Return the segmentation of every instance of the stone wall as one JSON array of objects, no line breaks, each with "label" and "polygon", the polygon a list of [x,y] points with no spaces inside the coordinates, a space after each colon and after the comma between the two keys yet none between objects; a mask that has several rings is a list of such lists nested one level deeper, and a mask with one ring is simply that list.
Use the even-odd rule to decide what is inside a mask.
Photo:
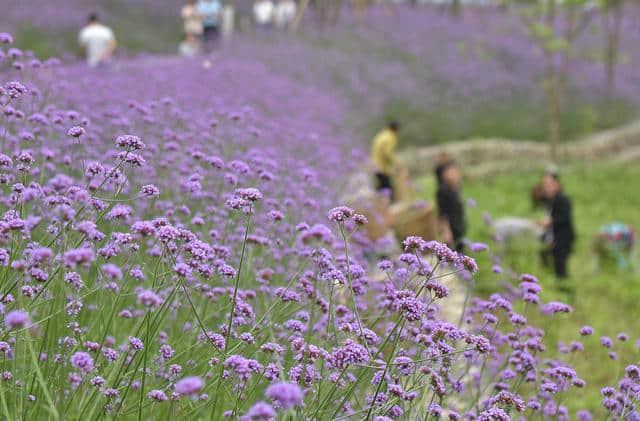
[{"label": "stone wall", "polygon": [[[502,139],[476,139],[467,141],[455,142],[439,145],[401,150],[400,157],[414,177],[433,172],[439,154],[443,151],[447,152],[465,167],[465,173],[472,174],[495,172],[518,168],[527,168],[544,166],[550,163],[549,149],[546,142],[517,141]],[[581,161],[592,162],[610,160],[620,162],[640,162],[640,120],[625,126],[601,132],[563,145],[559,149],[559,164]]]}]

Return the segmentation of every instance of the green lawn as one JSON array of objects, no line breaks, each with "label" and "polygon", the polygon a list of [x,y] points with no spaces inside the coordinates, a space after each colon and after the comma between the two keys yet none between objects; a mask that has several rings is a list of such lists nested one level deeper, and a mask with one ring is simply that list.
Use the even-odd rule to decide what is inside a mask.
[{"label": "green lawn", "polygon": [[[560,356],[565,360],[571,359],[579,375],[586,380],[589,386],[567,403],[573,411],[585,407],[599,410],[601,399],[599,388],[616,381],[628,363],[637,363],[640,358],[635,342],[640,336],[637,327],[640,297],[640,266],[635,273],[621,271],[612,266],[602,267],[598,272],[592,247],[592,240],[599,227],[607,222],[620,221],[628,223],[638,229],[640,225],[640,194],[636,183],[640,178],[640,165],[620,167],[601,165],[596,167],[573,166],[564,170],[562,176],[565,191],[573,200],[574,219],[578,236],[575,253],[570,262],[571,283],[575,290],[573,297],[558,291],[552,274],[541,266],[537,253],[539,244],[526,244],[514,255],[507,256],[506,261],[519,273],[531,273],[538,276],[544,288],[541,295],[544,301],[558,300],[570,303],[575,310],[571,315],[553,319],[531,311],[526,314],[531,323],[546,330],[545,339],[549,357],[557,357],[556,344],[560,341],[566,344],[579,339],[578,329],[587,323],[595,328],[595,335],[584,341],[586,352],[571,356]],[[477,207],[467,210],[470,226],[469,239],[490,242],[490,232],[483,220],[483,213],[488,212],[495,218],[510,216],[541,218],[541,211],[533,209],[528,194],[532,185],[540,178],[542,171],[525,171],[502,174],[465,181],[463,196],[477,200]],[[504,278],[488,272],[491,265],[488,256],[478,256],[481,272],[478,277],[477,295],[486,296],[492,292],[501,291]],[[614,337],[614,350],[620,355],[619,361],[610,361],[605,350],[598,342],[602,335]],[[422,180],[422,194],[430,199],[434,194],[434,181],[432,176]],[[626,332],[631,337],[626,344],[615,339],[618,332]]]}]

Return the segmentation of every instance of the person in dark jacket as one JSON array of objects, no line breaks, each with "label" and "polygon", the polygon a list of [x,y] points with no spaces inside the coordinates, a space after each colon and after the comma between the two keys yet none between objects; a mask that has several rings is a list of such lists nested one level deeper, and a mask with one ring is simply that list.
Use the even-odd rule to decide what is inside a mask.
[{"label": "person in dark jacket", "polygon": [[543,187],[545,195],[548,201],[550,216],[547,224],[553,236],[553,241],[551,250],[553,259],[555,273],[558,279],[564,279],[568,277],[567,265],[568,259],[572,253],[575,236],[572,217],[572,207],[570,199],[563,193],[557,173],[551,172],[546,174],[543,179]]},{"label": "person in dark jacket", "polygon": [[440,179],[438,183],[437,197],[437,201],[441,223],[443,229],[445,242],[451,247],[459,252],[463,252],[463,240],[466,233],[467,227],[463,203],[460,195],[461,175],[460,170],[454,161],[450,161],[439,166]]},{"label": "person in dark jacket", "polygon": [[437,164],[434,171],[438,187],[443,181],[443,172],[446,167],[453,161],[450,155],[446,151],[442,151],[439,155],[437,160]]}]

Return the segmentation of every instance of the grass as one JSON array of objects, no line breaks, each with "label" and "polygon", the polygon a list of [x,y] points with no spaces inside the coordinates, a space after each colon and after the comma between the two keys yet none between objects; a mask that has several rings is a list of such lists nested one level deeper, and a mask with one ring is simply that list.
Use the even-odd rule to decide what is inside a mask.
[{"label": "grass", "polygon": [[15,38],[19,41],[18,45],[22,48],[33,51],[38,58],[61,57],[69,53],[80,55],[82,51],[79,46],[77,40],[77,32],[73,29],[55,28],[57,29],[44,29],[29,25],[21,25],[15,34]]},{"label": "grass", "polygon": [[[565,191],[573,200],[574,219],[578,237],[574,254],[570,262],[570,281],[575,290],[573,297],[557,291],[553,275],[538,262],[538,244],[524,244],[514,253],[506,257],[506,261],[519,273],[531,273],[537,275],[543,286],[542,301],[558,300],[568,302],[575,308],[571,315],[557,319],[532,312],[526,314],[532,325],[545,327],[545,342],[551,346],[559,342],[566,344],[580,339],[578,332],[580,327],[587,324],[594,327],[595,334],[584,341],[586,351],[570,358],[579,376],[587,380],[588,388],[574,395],[569,404],[571,410],[586,408],[599,411],[601,399],[598,388],[615,383],[627,364],[638,362],[639,356],[635,342],[638,338],[637,321],[639,315],[638,304],[640,300],[640,268],[635,271],[622,271],[612,266],[603,266],[598,270],[592,247],[592,240],[599,227],[607,222],[620,221],[640,228],[640,195],[634,193],[633,180],[640,180],[640,166],[572,166],[563,171],[562,178]],[[532,185],[540,179],[541,171],[531,171],[500,174],[480,179],[466,180],[463,195],[475,199],[478,207],[467,210],[470,228],[469,239],[490,242],[490,232],[483,220],[484,211],[496,218],[511,216],[538,218],[543,216],[541,211],[532,208],[528,193]],[[502,290],[500,277],[485,272],[478,275],[478,294],[485,296]],[[605,350],[599,343],[599,337],[604,335],[614,338],[614,351],[620,355],[620,361],[610,361]],[[422,181],[424,197],[434,197],[434,182],[431,176]],[[628,344],[617,341],[615,337],[621,331],[631,335]],[[481,268],[491,267],[489,258],[485,255],[478,258]],[[559,356],[558,351],[549,349],[549,356]]]},{"label": "grass", "polygon": [[[105,6],[110,16],[110,21],[121,45],[128,51],[132,53],[146,52],[154,54],[175,54],[182,37],[182,29],[178,15],[174,16],[170,13],[154,8],[147,7],[120,0],[110,0]],[[147,30],[141,27],[141,21],[146,25],[151,22],[153,30]],[[179,8],[176,7],[176,14]]]}]

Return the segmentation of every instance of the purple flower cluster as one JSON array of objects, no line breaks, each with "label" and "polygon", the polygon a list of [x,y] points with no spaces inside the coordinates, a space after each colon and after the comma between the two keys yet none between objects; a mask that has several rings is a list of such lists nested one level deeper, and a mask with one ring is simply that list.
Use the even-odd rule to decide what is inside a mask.
[{"label": "purple flower cluster", "polygon": [[279,383],[275,383],[271,385],[266,389],[265,394],[279,409],[286,410],[303,405],[303,393],[299,386],[295,384],[283,382]]},{"label": "purple flower cluster", "polygon": [[193,395],[201,391],[204,385],[203,379],[193,376],[191,377],[186,377],[178,381],[174,386],[175,392],[181,395]]},{"label": "purple flower cluster", "polygon": [[86,373],[91,371],[94,367],[94,361],[92,357],[88,353],[84,352],[77,352],[72,355],[70,362],[72,366]]}]

